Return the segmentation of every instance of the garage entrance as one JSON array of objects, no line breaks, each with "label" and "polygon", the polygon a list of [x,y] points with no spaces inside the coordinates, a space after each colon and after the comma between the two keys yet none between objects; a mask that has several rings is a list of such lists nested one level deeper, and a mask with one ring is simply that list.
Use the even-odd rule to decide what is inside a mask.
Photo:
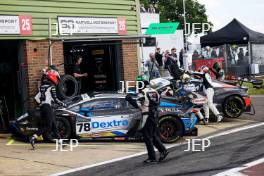
[{"label": "garage entrance", "polygon": [[121,69],[122,61],[120,54],[121,52],[121,42],[65,42],[64,45],[65,69],[66,74],[73,74],[73,68],[77,57],[81,56],[83,59],[81,66],[81,73],[87,73],[88,77],[81,79],[81,83],[82,87],[81,89],[81,93],[87,93],[95,91],[117,91],[119,86],[119,81],[123,79],[121,73],[123,73]]},{"label": "garage entrance", "polygon": [[0,54],[1,52],[0,59],[0,100],[0,131],[7,130],[9,120],[13,120],[17,117],[21,115],[25,109],[22,105],[22,94],[25,93],[24,90],[25,87],[23,87],[22,82],[27,83],[22,79],[26,74],[22,74],[22,70],[19,66],[23,61],[23,57],[19,57],[24,51],[21,46],[22,43],[18,41],[0,41]]}]

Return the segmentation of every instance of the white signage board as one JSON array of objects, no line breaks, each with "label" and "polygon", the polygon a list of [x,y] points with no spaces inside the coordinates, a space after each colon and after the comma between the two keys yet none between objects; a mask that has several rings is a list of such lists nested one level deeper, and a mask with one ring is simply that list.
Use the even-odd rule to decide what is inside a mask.
[{"label": "white signage board", "polygon": [[[148,28],[150,24],[155,23],[160,23],[160,16],[159,14],[149,13],[140,13],[141,27],[142,29],[146,29]],[[143,32],[142,30],[142,34],[144,34]]]},{"label": "white signage board", "polygon": [[[157,47],[160,48],[161,48],[161,52],[163,52],[167,50],[171,51],[172,48],[176,48],[177,50],[177,54],[179,58],[179,54],[180,50],[184,48],[183,30],[177,30],[175,34],[169,34],[163,35],[165,34],[157,35],[151,35],[151,37],[155,37],[156,39],[157,44],[156,42]],[[143,61],[145,62],[149,57],[149,53],[155,53],[156,47],[156,46],[152,46],[154,47],[143,47],[142,50],[141,56],[143,57],[142,60]],[[142,30],[142,32],[145,32],[145,30]]]},{"label": "white signage board", "polygon": [[19,16],[8,16],[2,15],[4,16],[0,16],[0,34],[20,34],[20,21]]},{"label": "white signage board", "polygon": [[118,19],[116,18],[111,18],[93,17],[58,17],[59,29],[60,36],[61,35],[65,35],[84,34],[92,34],[96,33],[109,34],[117,34],[118,32]]}]

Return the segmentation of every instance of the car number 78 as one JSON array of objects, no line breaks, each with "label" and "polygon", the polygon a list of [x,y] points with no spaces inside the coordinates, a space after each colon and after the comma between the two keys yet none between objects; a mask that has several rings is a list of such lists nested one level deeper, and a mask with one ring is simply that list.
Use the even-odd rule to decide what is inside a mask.
[{"label": "car number 78", "polygon": [[76,123],[76,132],[77,134],[81,134],[89,132],[91,129],[91,127],[90,122],[78,122],[80,123]]}]

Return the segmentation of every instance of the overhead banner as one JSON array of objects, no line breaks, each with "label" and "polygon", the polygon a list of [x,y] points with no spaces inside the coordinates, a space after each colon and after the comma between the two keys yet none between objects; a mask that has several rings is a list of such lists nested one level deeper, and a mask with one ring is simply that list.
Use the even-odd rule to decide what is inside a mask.
[{"label": "overhead banner", "polygon": [[[123,18],[113,18],[93,17],[58,17],[59,29],[60,36],[61,35],[66,35],[87,34],[115,34],[122,33],[122,34],[126,33],[126,23]],[[119,20],[123,20],[120,23]]]},{"label": "overhead banner", "polygon": [[150,25],[146,32],[147,35],[168,34],[175,34],[177,29],[178,29],[179,23],[179,22],[173,22],[169,23],[154,23],[150,24]]},{"label": "overhead banner", "polygon": [[5,16],[0,16],[0,34],[4,35],[9,34],[20,34],[20,20],[19,16],[7,16],[3,15]]}]

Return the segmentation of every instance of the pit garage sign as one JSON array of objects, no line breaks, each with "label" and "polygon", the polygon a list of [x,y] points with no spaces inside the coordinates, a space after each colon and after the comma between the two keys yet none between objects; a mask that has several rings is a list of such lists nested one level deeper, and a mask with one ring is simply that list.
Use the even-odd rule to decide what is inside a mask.
[{"label": "pit garage sign", "polygon": [[116,18],[108,17],[110,18],[104,17],[58,17],[59,29],[59,30],[60,35],[68,35],[89,34],[119,34],[121,35],[126,34],[126,22],[125,18]]},{"label": "pit garage sign", "polygon": [[6,15],[2,15],[4,16],[0,16],[0,35],[32,35],[32,17],[30,16],[18,16],[12,15],[8,16]]},{"label": "pit garage sign", "polygon": [[19,16],[0,16],[0,34],[20,34],[20,21]]}]

